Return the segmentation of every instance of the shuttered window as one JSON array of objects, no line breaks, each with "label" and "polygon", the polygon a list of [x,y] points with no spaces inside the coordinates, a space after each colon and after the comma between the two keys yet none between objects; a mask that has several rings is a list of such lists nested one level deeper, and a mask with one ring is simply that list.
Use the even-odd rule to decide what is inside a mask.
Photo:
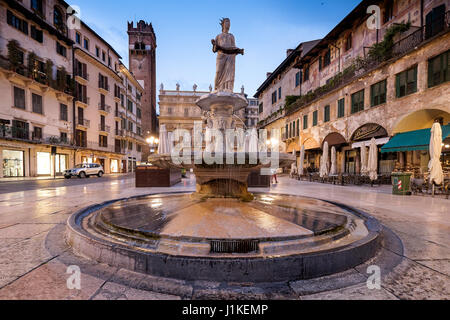
[{"label": "shuttered window", "polygon": [[43,114],[42,97],[43,96],[38,95],[33,93],[32,96],[32,110],[34,113]]},{"label": "shuttered window", "polygon": [[430,88],[446,82],[450,80],[450,50],[436,57],[429,60],[428,63],[428,85]]},{"label": "shuttered window", "polygon": [[371,86],[371,106],[375,106],[386,103],[386,101],[387,81],[386,80],[379,82]]},{"label": "shuttered window", "polygon": [[398,74],[397,73],[396,80],[396,94],[397,98],[403,97],[410,94],[417,92],[417,66],[414,67],[409,69],[405,71]]},{"label": "shuttered window", "polygon": [[330,120],[330,106],[328,105],[324,107],[324,122],[329,122]]},{"label": "shuttered window", "polygon": [[338,118],[341,118],[345,116],[345,99],[340,99],[338,102],[338,113],[337,111]]},{"label": "shuttered window", "polygon": [[352,100],[352,106],[351,110],[352,114],[359,112],[364,110],[364,90],[361,90],[361,91],[354,93],[351,98]]},{"label": "shuttered window", "polygon": [[25,109],[25,90],[17,87],[14,87],[14,107],[22,109]]}]

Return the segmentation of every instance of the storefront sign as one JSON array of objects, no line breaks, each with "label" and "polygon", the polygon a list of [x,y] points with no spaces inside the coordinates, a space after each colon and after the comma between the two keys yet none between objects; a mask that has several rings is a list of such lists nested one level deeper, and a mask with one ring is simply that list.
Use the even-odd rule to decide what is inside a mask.
[{"label": "storefront sign", "polygon": [[360,128],[354,133],[352,141],[357,141],[370,140],[371,138],[386,137],[387,133],[385,129],[381,126],[377,124],[366,124]]}]

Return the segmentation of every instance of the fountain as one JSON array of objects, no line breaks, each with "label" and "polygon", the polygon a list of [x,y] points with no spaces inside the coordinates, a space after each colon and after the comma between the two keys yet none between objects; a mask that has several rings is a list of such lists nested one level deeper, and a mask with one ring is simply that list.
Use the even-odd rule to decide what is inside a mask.
[{"label": "fountain", "polygon": [[[258,159],[259,153],[238,150],[226,140],[217,139],[200,152],[190,152],[182,163],[172,154],[161,154],[150,157],[149,161],[155,165],[164,168],[192,168],[196,177],[197,188],[195,194],[175,193],[150,195],[112,201],[81,210],[70,218],[67,229],[67,241],[77,253],[103,263],[155,276],[186,280],[253,282],[272,282],[314,278],[347,270],[360,264],[375,256],[380,246],[381,226],[371,217],[350,207],[321,200],[289,195],[277,195],[269,193],[250,193],[246,184],[251,171],[271,167],[270,163]],[[197,105],[210,115],[208,130],[222,136],[228,131],[237,128],[232,115],[249,103],[243,95],[233,93],[236,54],[244,54],[244,50],[236,48],[233,35],[228,33],[230,25],[229,19],[222,19],[223,32],[212,43],[214,52],[218,52],[215,90],[197,101]],[[276,153],[273,149],[267,156],[278,159],[280,167],[288,167],[296,161],[294,154]],[[208,156],[216,160],[211,162]]]}]

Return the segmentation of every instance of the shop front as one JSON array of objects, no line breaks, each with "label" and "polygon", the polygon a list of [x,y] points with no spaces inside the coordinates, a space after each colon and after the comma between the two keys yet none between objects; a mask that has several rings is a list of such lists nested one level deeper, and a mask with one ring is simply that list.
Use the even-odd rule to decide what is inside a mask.
[{"label": "shop front", "polygon": [[[429,152],[429,146],[431,135],[431,128],[425,129],[400,133],[396,135],[382,148],[381,152],[396,159],[396,162],[394,170],[398,171],[411,172],[416,178],[420,177],[420,178],[428,172],[428,164],[430,159]],[[450,124],[442,126],[442,152],[441,159],[444,173],[448,178],[450,175]]]},{"label": "shop front", "polygon": [[10,177],[25,177],[25,152],[18,150],[13,150],[3,149],[2,152],[2,165],[3,177],[7,178]]},{"label": "shop front", "polygon": [[390,141],[387,130],[380,125],[374,123],[370,123],[364,125],[355,131],[351,140],[352,141],[350,150],[346,150],[345,157],[345,163],[346,173],[351,174],[360,174],[361,170],[361,149],[365,146],[367,157],[368,148],[370,147],[371,141],[374,137],[378,148],[379,157],[378,155],[378,174],[391,174],[395,166],[395,160],[385,156],[383,157],[381,153],[381,148]]}]

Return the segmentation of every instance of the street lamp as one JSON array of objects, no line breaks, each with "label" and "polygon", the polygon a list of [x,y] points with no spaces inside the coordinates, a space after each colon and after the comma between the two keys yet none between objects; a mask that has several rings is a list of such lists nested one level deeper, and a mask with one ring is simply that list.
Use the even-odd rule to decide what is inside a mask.
[{"label": "street lamp", "polygon": [[157,148],[158,148],[159,143],[159,139],[153,136],[152,136],[148,138],[147,137],[146,141],[150,148],[150,153],[156,153]]}]

